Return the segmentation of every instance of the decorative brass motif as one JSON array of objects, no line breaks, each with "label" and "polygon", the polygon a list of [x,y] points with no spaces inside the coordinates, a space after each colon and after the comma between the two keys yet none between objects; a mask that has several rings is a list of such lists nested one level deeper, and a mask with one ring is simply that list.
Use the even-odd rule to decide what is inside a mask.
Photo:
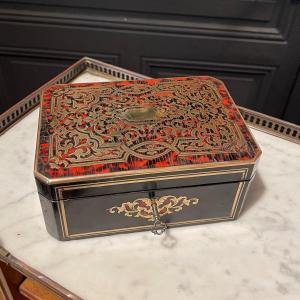
[{"label": "decorative brass motif", "polygon": [[[149,221],[154,221],[153,213],[151,203],[151,199],[147,198],[142,198],[134,200],[133,202],[126,202],[119,206],[115,206],[106,210],[112,214],[123,214],[128,217],[143,218]],[[186,206],[197,205],[199,200],[198,198],[191,198],[189,199],[185,196],[178,196],[166,195],[168,196],[163,196],[155,200],[158,212],[160,217],[166,215],[172,214],[181,211]]]}]

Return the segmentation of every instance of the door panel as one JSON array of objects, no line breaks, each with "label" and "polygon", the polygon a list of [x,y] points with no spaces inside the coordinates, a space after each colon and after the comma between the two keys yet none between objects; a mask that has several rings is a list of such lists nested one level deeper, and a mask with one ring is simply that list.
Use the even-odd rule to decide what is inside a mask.
[{"label": "door panel", "polygon": [[300,125],[300,69],[299,69],[296,80],[295,80],[292,91],[288,100],[284,113],[284,118],[292,122]]},{"label": "door panel", "polygon": [[15,56],[11,57],[6,57],[2,56],[0,59],[0,78],[2,78],[2,88],[0,92],[0,113],[6,110],[15,103],[20,100],[28,94],[39,87],[46,82],[65,69],[72,61],[42,59],[18,57]]},{"label": "door panel", "polygon": [[[264,0],[258,1],[254,0],[225,0],[197,1],[191,0],[183,1],[179,0],[145,1],[132,0],[126,1],[114,0],[106,1],[88,0],[84,1],[78,0],[55,0],[51,1],[35,0],[19,0],[14,2],[14,7],[24,8],[25,3],[31,10],[37,7],[42,11],[60,11],[67,12],[69,8],[82,14],[86,14],[85,18],[100,20],[96,16],[101,16],[101,20],[119,22],[127,24],[139,24],[139,28],[151,25],[157,27],[159,26],[159,31],[164,31],[176,27],[177,30],[181,29],[201,31],[204,34],[213,34],[241,36],[253,35],[265,38],[283,40],[293,21],[296,7],[296,1],[288,0]],[[3,7],[9,7],[9,1],[3,1]]]},{"label": "door panel", "polygon": [[266,93],[269,89],[273,76],[276,71],[275,67],[262,66],[244,65],[227,64],[211,62],[206,62],[174,61],[166,59],[161,59],[143,58],[142,65],[142,73],[148,74],[152,77],[166,77],[194,75],[207,75],[217,77],[223,81],[230,92],[232,97],[237,104],[251,109],[262,110],[266,99]]},{"label": "door panel", "polygon": [[[0,55],[0,114],[42,85],[57,75],[82,56],[75,56],[70,53],[68,58],[50,57],[33,57],[13,55]],[[116,64],[118,63],[116,57],[111,56],[99,57],[106,62]]]}]

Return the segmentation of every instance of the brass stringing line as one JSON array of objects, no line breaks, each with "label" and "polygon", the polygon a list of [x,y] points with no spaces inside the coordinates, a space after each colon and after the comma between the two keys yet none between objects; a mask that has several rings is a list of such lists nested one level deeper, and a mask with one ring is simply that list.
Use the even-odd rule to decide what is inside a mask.
[{"label": "brass stringing line", "polygon": [[[153,228],[153,225],[145,225],[141,226],[131,227],[126,228],[116,229],[107,230],[99,231],[84,233],[79,233],[66,236],[71,238],[73,237],[77,237],[90,236],[101,235],[110,233],[110,234],[114,233],[127,232],[138,231],[142,231],[146,229],[150,229]],[[176,227],[174,226],[180,225],[179,226],[187,224],[199,224],[210,221],[212,222],[219,221],[228,220],[232,220],[233,218],[229,216],[225,217],[221,217],[204,219],[197,219],[193,220],[176,222],[166,224],[170,227]]]},{"label": "brass stringing line", "polygon": [[[255,165],[254,161],[259,157],[260,153],[255,159],[252,159],[246,162],[239,161],[231,162],[233,163],[216,162],[205,164],[200,164],[192,165],[188,167],[184,165],[179,166],[165,167],[156,168],[150,169],[143,169],[143,174],[150,174],[150,175],[164,173],[177,172],[182,171],[201,170],[205,169],[205,170],[214,168],[215,169],[214,165],[218,165],[219,168],[233,167],[234,166],[239,167],[244,165],[249,166]],[[112,173],[108,175],[106,173],[100,174],[88,175],[64,178],[60,178],[50,179],[38,172],[35,165],[35,176],[43,182],[49,185],[63,183],[76,183],[82,180],[88,181],[97,179],[102,178],[109,179],[119,177],[117,176],[124,177],[129,177],[142,174],[139,170],[121,171]]]},{"label": "brass stringing line", "polygon": [[69,230],[67,222],[66,214],[65,210],[64,201],[58,201],[60,202],[59,205],[61,206],[59,206],[63,214],[63,216],[66,216],[63,219],[63,224],[64,224],[63,228],[63,232],[64,236],[69,236]]},{"label": "brass stringing line", "polygon": [[[240,192],[238,199],[240,199],[240,197],[242,194],[244,190],[245,182],[246,181],[242,181],[239,186],[238,189],[240,189],[239,194]],[[232,211],[232,216],[234,217],[236,215],[236,211],[238,206],[238,200],[235,206],[233,213]],[[245,171],[243,176],[242,174],[242,179],[246,178],[248,171],[248,169],[245,170],[247,171]],[[245,199],[245,197],[243,201],[244,203]],[[243,206],[243,203],[242,204]]]},{"label": "brass stringing line", "polygon": [[[81,184],[69,186],[61,186],[54,188],[59,190],[59,198],[57,199],[63,199],[62,191],[65,190],[73,190],[83,188],[98,187],[111,185],[118,184],[124,184],[134,182],[143,182],[157,180],[155,181],[168,180],[168,179],[173,180],[183,178],[198,177],[207,176],[205,175],[210,176],[226,174],[236,174],[240,173],[247,174],[248,170],[247,168],[244,168],[240,169],[235,169],[219,171],[204,172],[198,173],[192,173],[184,174],[180,176],[176,175],[155,177],[150,177],[152,178],[147,177],[135,179],[114,181],[108,181],[104,183],[99,183]],[[245,174],[241,179],[246,178]]]},{"label": "brass stringing line", "polygon": [[[244,206],[244,204],[246,199],[245,195],[243,199],[243,200],[240,206],[240,208],[238,212],[236,212],[238,216],[240,214]],[[245,192],[244,191],[244,187],[243,190],[241,193]]]},{"label": "brass stringing line", "polygon": [[59,189],[55,189],[55,191],[56,199],[60,199],[59,200],[57,204],[59,215],[60,222],[62,231],[63,237],[66,237],[65,232],[65,227],[63,221],[64,221],[63,219],[63,215],[61,210],[61,206],[64,206],[63,200],[61,200],[59,191],[57,190]]},{"label": "brass stringing line", "polygon": [[238,204],[238,199],[240,199],[241,191],[243,190],[244,184],[246,182],[242,181],[241,181],[238,186],[235,196],[233,204],[231,209],[231,213],[230,216],[234,218],[236,209]]}]

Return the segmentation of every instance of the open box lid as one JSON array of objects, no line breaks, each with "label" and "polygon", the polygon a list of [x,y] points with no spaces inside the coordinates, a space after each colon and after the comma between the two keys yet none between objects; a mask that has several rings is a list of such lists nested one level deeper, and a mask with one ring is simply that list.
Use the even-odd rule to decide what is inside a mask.
[{"label": "open box lid", "polygon": [[[68,185],[85,182],[101,182],[112,178],[116,183],[128,176],[136,180],[150,173],[152,177],[151,181],[162,174],[183,174],[187,170],[199,171],[238,167],[244,165],[254,165],[261,153],[260,150],[223,83],[215,78],[203,76],[185,77],[99,83],[53,85],[43,93],[40,115],[35,165],[35,178],[46,185]],[[223,182],[216,175],[211,183]],[[250,171],[243,179],[248,180],[251,175]],[[136,189],[142,188],[136,184]]]}]

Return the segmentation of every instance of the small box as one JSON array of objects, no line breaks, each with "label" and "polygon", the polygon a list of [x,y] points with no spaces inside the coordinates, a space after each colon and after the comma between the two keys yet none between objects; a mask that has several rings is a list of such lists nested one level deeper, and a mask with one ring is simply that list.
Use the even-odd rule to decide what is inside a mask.
[{"label": "small box", "polygon": [[200,76],[117,82],[54,85],[43,93],[40,114],[36,155],[34,172],[47,229],[49,233],[57,239],[64,240],[146,230],[150,230],[156,234],[160,234],[167,228],[172,227],[230,220],[236,219],[241,211],[248,186],[255,172],[255,167],[261,152],[223,83],[215,78]]}]

